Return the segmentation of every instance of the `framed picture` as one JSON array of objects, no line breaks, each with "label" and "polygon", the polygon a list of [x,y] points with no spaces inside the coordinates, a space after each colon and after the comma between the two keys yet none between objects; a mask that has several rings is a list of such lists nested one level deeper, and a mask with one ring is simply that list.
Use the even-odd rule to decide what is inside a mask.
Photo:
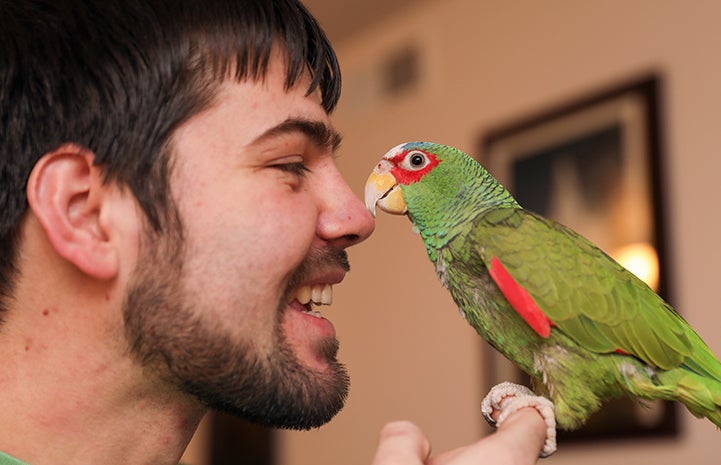
[{"label": "framed picture", "polygon": [[[669,302],[669,284],[664,270],[668,267],[664,229],[664,212],[660,133],[659,77],[652,75],[601,91],[488,132],[481,139],[479,160],[515,197],[525,208],[569,226],[590,240],[633,272]],[[578,431],[558,433],[560,441],[631,438],[642,436],[675,436],[678,431],[675,404],[661,401],[642,404],[625,398],[609,402]],[[504,380],[526,383],[530,381],[523,373],[488,346],[484,352],[489,387]]]}]

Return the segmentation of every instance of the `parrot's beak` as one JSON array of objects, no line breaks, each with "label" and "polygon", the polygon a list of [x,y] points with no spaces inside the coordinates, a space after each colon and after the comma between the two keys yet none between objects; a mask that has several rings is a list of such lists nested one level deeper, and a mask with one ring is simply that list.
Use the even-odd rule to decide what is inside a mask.
[{"label": "parrot's beak", "polygon": [[407,213],[407,206],[400,187],[395,178],[390,172],[382,169],[383,163],[380,163],[374,170],[369,177],[365,186],[365,203],[366,207],[372,214],[375,218],[376,210],[376,206],[382,210],[389,213],[401,215]]}]

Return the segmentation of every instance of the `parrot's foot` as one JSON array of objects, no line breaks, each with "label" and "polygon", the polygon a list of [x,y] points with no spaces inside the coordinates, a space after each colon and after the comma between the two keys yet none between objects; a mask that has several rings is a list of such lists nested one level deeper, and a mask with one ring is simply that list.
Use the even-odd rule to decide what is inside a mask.
[{"label": "parrot's foot", "polygon": [[[497,427],[511,414],[522,408],[531,407],[536,409],[545,421],[547,427],[545,444],[539,457],[548,457],[556,451],[556,423],[553,403],[548,399],[537,395],[527,387],[509,382],[503,382],[493,387],[483,400],[481,409],[484,418],[492,427]],[[494,420],[491,415],[495,409],[500,412],[498,419]]]}]

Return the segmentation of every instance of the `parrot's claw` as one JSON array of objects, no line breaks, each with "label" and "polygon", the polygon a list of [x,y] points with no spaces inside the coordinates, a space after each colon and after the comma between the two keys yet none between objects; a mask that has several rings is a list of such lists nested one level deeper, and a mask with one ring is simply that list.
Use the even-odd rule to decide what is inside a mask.
[{"label": "parrot's claw", "polygon": [[[482,402],[481,410],[484,418],[491,426],[498,427],[509,415],[522,408],[529,407],[535,408],[543,418],[547,426],[545,443],[539,457],[548,457],[556,451],[556,423],[553,403],[548,399],[537,395],[527,387],[509,382],[503,382],[493,387]],[[500,412],[497,421],[491,417],[495,409]]]}]

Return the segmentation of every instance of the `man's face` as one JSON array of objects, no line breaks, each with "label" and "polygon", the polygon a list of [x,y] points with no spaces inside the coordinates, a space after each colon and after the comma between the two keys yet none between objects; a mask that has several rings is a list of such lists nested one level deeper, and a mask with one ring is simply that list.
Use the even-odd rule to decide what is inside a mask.
[{"label": "man's face", "polygon": [[336,360],[337,343],[332,323],[309,312],[308,296],[318,294],[313,300],[329,300],[330,286],[342,280],[349,266],[343,249],[366,238],[373,230],[373,220],[337,171],[332,154],[336,140],[317,95],[306,96],[307,79],[289,91],[284,90],[285,68],[276,54],[265,81],[227,82],[221,88],[215,104],[178,129],[174,137],[172,191],[180,221],[177,230],[145,241],[125,306],[126,333],[135,355],[151,368],[164,367],[166,378],[212,407],[237,413],[248,419],[277,427],[308,428],[325,423],[341,408],[348,389],[346,371]]}]

